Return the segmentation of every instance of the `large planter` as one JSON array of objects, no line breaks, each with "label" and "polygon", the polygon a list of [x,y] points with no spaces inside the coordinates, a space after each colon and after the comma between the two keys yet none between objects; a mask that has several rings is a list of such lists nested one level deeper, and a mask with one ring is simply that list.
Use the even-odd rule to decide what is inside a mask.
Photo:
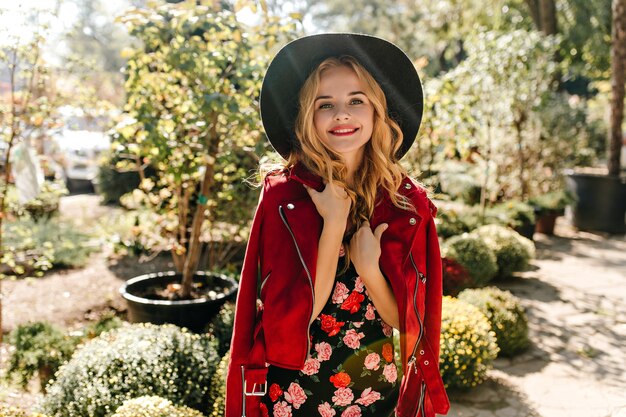
[{"label": "large planter", "polygon": [[216,297],[174,301],[151,299],[136,295],[151,287],[163,288],[172,283],[180,283],[182,279],[182,274],[172,271],[146,274],[130,279],[120,287],[120,293],[127,302],[128,308],[128,320],[132,323],[149,322],[155,324],[171,323],[181,327],[185,327],[196,333],[203,333],[207,325],[218,312],[224,303],[235,298],[238,287],[237,281],[225,275],[211,273],[197,272],[194,278],[194,282],[216,289]]},{"label": "large planter", "polygon": [[601,231],[616,234],[622,234],[626,232],[626,183],[620,178],[603,175],[570,172],[566,176],[567,187],[577,196],[578,201],[573,206],[573,225],[580,230],[591,231]]}]

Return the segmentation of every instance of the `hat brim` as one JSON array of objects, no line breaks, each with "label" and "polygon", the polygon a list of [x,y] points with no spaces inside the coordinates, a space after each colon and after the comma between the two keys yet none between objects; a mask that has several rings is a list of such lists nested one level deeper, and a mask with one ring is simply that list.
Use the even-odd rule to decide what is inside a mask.
[{"label": "hat brim", "polygon": [[423,92],[421,82],[413,63],[401,49],[389,41],[369,35],[350,33],[326,33],[302,37],[287,44],[278,52],[269,65],[263,80],[260,97],[260,109],[262,122],[267,136],[274,149],[286,160],[297,142],[295,135],[294,125],[298,110],[298,99],[299,93],[307,77],[323,60],[331,56],[350,55],[356,58],[370,73],[379,84],[384,92],[387,100],[389,114],[399,125],[403,133],[403,143],[396,155],[397,159],[401,159],[413,143],[419,130],[423,112]]}]

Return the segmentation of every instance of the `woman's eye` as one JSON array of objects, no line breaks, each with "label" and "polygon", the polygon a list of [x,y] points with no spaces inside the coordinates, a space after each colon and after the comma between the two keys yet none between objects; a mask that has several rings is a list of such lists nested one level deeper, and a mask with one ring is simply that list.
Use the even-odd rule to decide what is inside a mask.
[{"label": "woman's eye", "polygon": [[351,103],[356,104],[362,104],[363,102],[363,100],[359,99],[353,99],[351,102]]},{"label": "woman's eye", "polygon": [[332,105],[329,103],[324,103],[320,105],[319,108],[320,109],[330,108]]}]

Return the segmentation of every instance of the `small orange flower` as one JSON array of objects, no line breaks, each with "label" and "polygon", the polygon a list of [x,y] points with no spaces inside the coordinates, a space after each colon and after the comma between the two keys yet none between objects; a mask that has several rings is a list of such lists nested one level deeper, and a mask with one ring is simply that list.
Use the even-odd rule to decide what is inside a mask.
[{"label": "small orange flower", "polygon": [[348,386],[350,384],[351,380],[350,376],[345,372],[342,371],[334,375],[329,378],[330,382],[332,382],[336,389],[337,388],[344,388]]},{"label": "small orange flower", "polygon": [[393,348],[391,344],[387,343],[383,345],[382,351],[382,355],[387,362],[390,363],[393,361]]}]

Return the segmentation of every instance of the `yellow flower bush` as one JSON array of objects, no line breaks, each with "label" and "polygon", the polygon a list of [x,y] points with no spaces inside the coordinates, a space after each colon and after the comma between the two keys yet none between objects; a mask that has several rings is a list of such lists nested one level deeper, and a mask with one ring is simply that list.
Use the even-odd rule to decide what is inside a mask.
[{"label": "yellow flower bush", "polygon": [[0,416],[3,417],[49,417],[45,415],[38,413],[29,413],[17,407],[6,405],[8,404],[0,404]]},{"label": "yellow flower bush", "polygon": [[498,347],[500,348],[499,355],[510,357],[525,350],[529,346],[530,342],[528,336],[528,321],[524,310],[520,303],[518,298],[508,291],[503,291],[496,287],[487,287],[478,289],[466,289],[459,294],[458,298],[479,308],[486,316],[491,324],[492,329],[496,335]]},{"label": "yellow flower bush", "polygon": [[204,417],[202,413],[186,406],[175,406],[170,400],[157,396],[144,396],[133,399],[126,400],[111,417]]},{"label": "yellow flower bush", "polygon": [[468,389],[477,385],[484,381],[487,371],[491,365],[491,361],[496,358],[499,349],[496,343],[496,337],[486,316],[477,308],[465,302],[449,296],[443,296],[440,360],[441,364],[440,369],[446,388]]}]

